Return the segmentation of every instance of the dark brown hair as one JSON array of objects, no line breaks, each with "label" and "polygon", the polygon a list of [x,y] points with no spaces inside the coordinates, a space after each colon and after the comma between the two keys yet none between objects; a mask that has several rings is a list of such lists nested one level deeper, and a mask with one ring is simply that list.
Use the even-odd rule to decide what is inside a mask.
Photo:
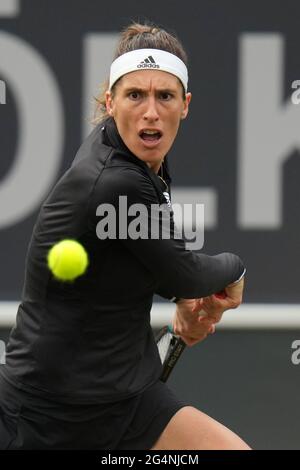
[{"label": "dark brown hair", "polygon": [[[176,36],[155,25],[148,22],[143,24],[134,22],[123,29],[115,52],[114,59],[127,52],[133,51],[133,50],[146,48],[159,49],[172,53],[178,57],[187,65],[187,55],[180,41]],[[94,97],[96,104],[94,115],[92,122],[95,125],[102,121],[108,116],[105,103],[105,93],[108,89],[109,85],[109,81],[108,79],[98,87],[100,90],[98,96]],[[111,90],[112,94],[114,93],[115,87],[118,82],[118,80],[113,86]],[[183,87],[183,99],[185,99],[185,91]]]}]

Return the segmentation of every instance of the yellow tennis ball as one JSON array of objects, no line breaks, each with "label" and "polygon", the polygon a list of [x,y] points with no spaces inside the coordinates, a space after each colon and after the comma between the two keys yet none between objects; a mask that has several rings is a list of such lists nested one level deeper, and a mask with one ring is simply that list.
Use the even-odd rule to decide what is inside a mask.
[{"label": "yellow tennis ball", "polygon": [[84,247],[76,240],[66,239],[57,243],[49,250],[47,259],[49,268],[55,277],[56,278],[61,281],[71,281],[75,279],[86,271],[89,262],[87,253]]}]

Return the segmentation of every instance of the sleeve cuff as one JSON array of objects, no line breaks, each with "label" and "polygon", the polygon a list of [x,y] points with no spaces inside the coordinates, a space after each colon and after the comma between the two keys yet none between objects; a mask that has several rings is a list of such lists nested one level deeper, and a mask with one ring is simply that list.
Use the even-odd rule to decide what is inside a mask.
[{"label": "sleeve cuff", "polygon": [[239,278],[237,280],[232,283],[232,284],[236,284],[237,283],[244,277],[246,272],[246,267],[243,272]]}]

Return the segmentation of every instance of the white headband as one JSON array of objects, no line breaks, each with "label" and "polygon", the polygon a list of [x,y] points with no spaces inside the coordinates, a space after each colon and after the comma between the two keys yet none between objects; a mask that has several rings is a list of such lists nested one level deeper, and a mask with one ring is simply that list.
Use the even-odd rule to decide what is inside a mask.
[{"label": "white headband", "polygon": [[118,57],[112,64],[110,70],[109,91],[115,82],[122,76],[130,72],[141,70],[159,70],[168,72],[176,76],[181,81],[186,92],[187,92],[188,76],[187,68],[183,61],[173,54],[159,49],[152,49],[149,48],[145,49],[139,49],[128,52]]}]

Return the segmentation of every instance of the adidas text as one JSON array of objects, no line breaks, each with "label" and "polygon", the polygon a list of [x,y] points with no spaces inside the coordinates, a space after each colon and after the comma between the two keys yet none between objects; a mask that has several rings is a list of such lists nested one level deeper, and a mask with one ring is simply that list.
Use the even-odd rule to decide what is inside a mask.
[{"label": "adidas text", "polygon": [[160,66],[156,64],[152,64],[142,63],[143,64],[139,64],[138,63],[137,68],[160,68]]}]

